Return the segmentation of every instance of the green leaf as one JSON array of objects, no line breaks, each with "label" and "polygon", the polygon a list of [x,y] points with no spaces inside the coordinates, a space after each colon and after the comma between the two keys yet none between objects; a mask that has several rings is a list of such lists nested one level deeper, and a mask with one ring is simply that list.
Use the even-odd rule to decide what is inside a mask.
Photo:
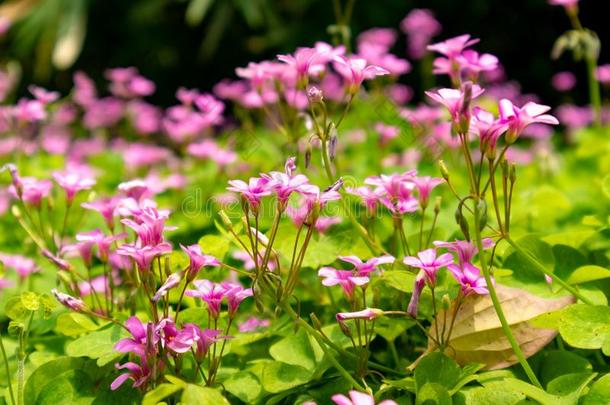
[{"label": "green leaf", "polygon": [[610,354],[610,308],[606,306],[594,306],[583,304],[575,304],[558,311],[537,317],[531,322],[536,326],[544,328],[550,328],[557,329],[566,343],[574,347],[584,349],[597,349],[601,348],[605,355]]},{"label": "green leaf", "polygon": [[592,366],[586,359],[570,351],[547,351],[541,365],[539,373],[541,382],[545,385],[557,377],[568,374],[582,372],[588,372],[592,371]]},{"label": "green leaf", "polygon": [[29,311],[27,309],[23,304],[20,296],[16,296],[10,298],[7,302],[5,308],[5,314],[9,319],[17,321],[21,321],[25,320],[28,315]]},{"label": "green leaf", "polygon": [[381,336],[388,341],[393,341],[399,337],[403,333],[408,329],[415,325],[415,321],[411,320],[412,319],[395,318],[379,317],[375,322],[375,333]]},{"label": "green leaf", "polygon": [[262,391],[262,387],[259,381],[252,373],[242,371],[231,375],[228,379],[222,382],[226,390],[241,400],[246,403],[256,403],[257,398],[259,397]]},{"label": "green leaf", "polygon": [[275,361],[267,363],[264,367],[261,380],[263,387],[267,392],[274,393],[278,393],[306,383],[311,379],[311,372],[302,367]]},{"label": "green leaf", "polygon": [[588,394],[583,398],[582,405],[603,405],[610,404],[610,374],[605,374],[597,380],[592,384]]},{"label": "green leaf", "polygon": [[81,335],[81,334],[99,329],[99,325],[95,324],[89,317],[83,314],[72,312],[67,312],[59,315],[57,318],[55,330],[58,333],[71,337]]},{"label": "green leaf", "polygon": [[203,20],[209,8],[212,4],[214,0],[191,0],[186,10],[185,19],[188,25],[193,26],[200,24]]},{"label": "green leaf", "polygon": [[221,236],[215,235],[206,235],[199,239],[199,244],[201,248],[203,253],[211,255],[221,260],[225,257],[230,247],[230,241],[226,238]]},{"label": "green leaf", "polygon": [[577,403],[579,397],[580,397],[583,390],[587,385],[598,374],[590,372],[583,373],[576,373],[568,374],[558,377],[550,382],[547,387],[547,393],[561,397],[563,397],[561,402],[568,404]]},{"label": "green leaf", "polygon": [[515,390],[509,388],[500,381],[496,381],[486,384],[481,388],[477,388],[464,392],[469,399],[466,403],[474,405],[484,404],[487,405],[513,405],[522,402],[526,397],[522,392]]},{"label": "green leaf", "polygon": [[451,405],[452,401],[448,391],[446,387],[438,383],[428,382],[423,385],[418,391],[416,398],[416,404],[437,405]]},{"label": "green leaf", "polygon": [[168,397],[181,390],[183,388],[177,385],[166,383],[162,383],[152,390],[147,393],[143,398],[142,405],[155,405],[162,400]]},{"label": "green leaf", "polygon": [[70,405],[84,405],[91,404],[95,398],[95,394],[93,391],[93,382],[89,376],[84,372],[79,370],[70,370],[57,377],[51,379],[41,390],[36,401],[37,404]]},{"label": "green leaf", "polygon": [[22,293],[20,297],[21,301],[21,303],[27,311],[37,311],[40,307],[40,303],[38,294],[35,293],[30,291],[27,291]]},{"label": "green leaf", "polygon": [[436,383],[446,388],[447,390],[453,388],[459,379],[461,370],[456,362],[440,352],[433,352],[424,357],[420,362],[415,370],[414,376],[418,390],[418,393],[425,384],[430,383]]},{"label": "green leaf", "polygon": [[184,405],[230,405],[229,401],[218,391],[215,389],[207,387],[203,387],[193,384],[189,384],[184,388],[181,400]]},{"label": "green leaf", "polygon": [[383,273],[379,279],[386,284],[386,285],[399,291],[410,293],[413,291],[415,276],[414,274],[405,270],[388,270]]},{"label": "green leaf", "polygon": [[37,399],[45,386],[56,377],[61,374],[70,370],[74,370],[83,368],[87,360],[80,358],[62,357],[55,360],[50,361],[42,365],[34,370],[27,380],[24,389],[24,402],[27,404],[33,404],[37,403]]},{"label": "green leaf", "polygon": [[67,345],[66,352],[69,356],[78,357],[89,357],[97,360],[98,367],[104,366],[124,354],[114,351],[113,347],[120,339],[126,337],[127,333],[124,329],[117,325],[112,325],[88,334],[81,337]]},{"label": "green leaf", "polygon": [[316,364],[314,353],[307,334],[304,330],[300,330],[295,334],[291,334],[272,345],[269,350],[271,357],[275,360],[288,364],[302,367],[308,370],[313,370]]},{"label": "green leaf", "polygon": [[587,265],[578,268],[573,272],[570,275],[566,281],[570,284],[574,285],[602,279],[610,278],[610,270],[599,266],[593,265]]}]

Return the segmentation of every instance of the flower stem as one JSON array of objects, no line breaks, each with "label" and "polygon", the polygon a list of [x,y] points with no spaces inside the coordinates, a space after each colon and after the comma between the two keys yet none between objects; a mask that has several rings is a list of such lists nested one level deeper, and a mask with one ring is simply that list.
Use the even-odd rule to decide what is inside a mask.
[{"label": "flower stem", "polygon": [[506,337],[509,341],[514,352],[530,381],[539,388],[543,388],[527,361],[522,351],[511,330],[503,311],[490,275],[490,270],[487,266],[485,255],[483,250],[482,239],[480,229],[480,220],[479,204],[475,202],[474,207],[475,237],[478,250],[481,267],[485,278],[490,297],[497,315],[499,319]]},{"label": "flower stem", "polygon": [[12,384],[10,380],[10,372],[8,360],[3,342],[2,336],[0,333],[0,347],[2,354],[3,359],[5,366],[6,369],[7,383],[9,390],[11,402],[12,405],[16,405]]}]

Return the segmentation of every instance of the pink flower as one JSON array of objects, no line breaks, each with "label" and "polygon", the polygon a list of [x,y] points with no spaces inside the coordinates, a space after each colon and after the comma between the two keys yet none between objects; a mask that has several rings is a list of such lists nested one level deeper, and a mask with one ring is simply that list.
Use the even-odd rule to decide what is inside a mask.
[{"label": "pink flower", "polygon": [[196,345],[195,356],[199,362],[203,361],[203,360],[208,352],[211,345],[220,339],[226,337],[219,336],[221,332],[220,330],[210,329],[202,329],[197,325],[192,323],[184,324],[184,328],[183,330],[193,336],[193,340]]},{"label": "pink flower", "polygon": [[467,48],[479,42],[479,39],[471,39],[471,37],[468,33],[460,36],[454,37],[438,43],[432,45],[428,45],[426,49],[437,52],[444,55],[448,58],[451,59],[455,58],[461,54]]},{"label": "pink flower", "polygon": [[[571,72],[567,71],[563,71],[555,74],[552,78],[552,84],[554,88],[558,91],[562,92],[566,92],[571,90],[575,87],[576,83],[576,79],[575,75]],[[599,72],[599,66],[598,69]]]},{"label": "pink flower", "polygon": [[443,88],[433,92],[431,91],[426,91],[425,94],[436,102],[445,106],[449,112],[452,120],[453,125],[457,128],[461,128],[461,124],[463,120],[469,123],[470,118],[467,114],[468,105],[464,104],[479,96],[485,91],[479,86],[473,83],[470,100],[466,100],[465,84],[460,90],[456,89]]},{"label": "pink flower", "polygon": [[53,102],[57,100],[60,96],[58,92],[50,92],[43,88],[37,86],[31,85],[27,88],[37,100],[44,104],[48,104]]},{"label": "pink flower", "polygon": [[197,244],[191,245],[187,247],[181,244],[180,245],[181,249],[187,254],[190,260],[189,266],[187,270],[189,280],[194,280],[202,267],[209,266],[220,266],[221,264],[219,260],[213,256],[202,253],[201,245]]},{"label": "pink flower", "polygon": [[598,81],[603,84],[606,85],[610,84],[610,64],[604,64],[606,65],[602,65],[598,66],[595,72],[595,75]]},{"label": "pink flower", "polygon": [[407,313],[414,318],[416,318],[418,313],[418,309],[421,293],[426,283],[426,278],[427,278],[426,274],[423,270],[418,273],[415,279],[413,291],[407,309]]},{"label": "pink flower", "polygon": [[238,330],[243,333],[246,332],[252,332],[258,329],[270,326],[270,321],[267,319],[261,319],[257,317],[253,316],[238,325]]},{"label": "pink flower", "polygon": [[[254,261],[248,252],[244,251],[237,251],[233,253],[232,257],[238,260],[243,262],[243,268],[248,271],[252,270],[256,267]],[[276,268],[276,264],[274,260],[269,260],[267,267],[268,271],[272,271]],[[262,260],[261,256],[264,257],[266,250],[262,248],[258,257],[259,266],[262,265]],[[272,258],[274,257],[272,252],[270,257]]]},{"label": "pink flower", "polygon": [[[80,295],[83,297],[96,293],[104,294],[107,290],[109,285],[108,280],[105,276],[101,275],[91,279],[91,282],[85,281],[81,282],[78,284]],[[121,281],[117,274],[113,273],[112,277],[115,285],[118,285]]]},{"label": "pink flower", "polygon": [[163,285],[159,288],[155,294],[152,299],[154,302],[158,301],[167,294],[169,290],[179,285],[182,279],[182,272],[176,272],[169,275]]},{"label": "pink flower", "polygon": [[112,197],[110,198],[103,198],[99,200],[91,202],[83,203],[82,202],[81,206],[86,209],[96,211],[103,217],[106,224],[110,230],[114,230],[114,218],[115,214],[119,201],[120,201],[118,197]]},{"label": "pink flower", "polygon": [[31,259],[20,255],[15,255],[0,253],[0,262],[2,262],[6,268],[10,269],[16,272],[21,278],[25,278],[29,275],[35,272],[39,272],[39,269],[35,262]]},{"label": "pink flower", "polygon": [[[148,337],[145,325],[136,316],[132,316],[126,320],[124,324],[133,337],[129,338],[125,338],[118,341],[114,346],[114,350],[123,353],[133,353],[142,358],[146,358],[146,350]],[[159,335],[152,334],[153,340]],[[152,343],[157,344],[156,340]]]},{"label": "pink flower", "polygon": [[40,207],[42,199],[48,197],[53,187],[52,181],[46,180],[41,180],[31,177],[22,177],[19,182],[19,188],[16,188],[14,184],[9,187],[9,193],[15,198],[22,199],[24,203],[31,205],[37,208]]},{"label": "pink flower", "polygon": [[328,287],[336,285],[341,285],[346,296],[351,300],[356,286],[361,286],[366,285],[369,281],[369,277],[354,275],[354,272],[347,270],[338,270],[331,267],[322,267],[318,272],[318,276],[323,277],[322,284]]},{"label": "pink flower", "polygon": [[359,258],[355,256],[339,256],[338,259],[351,264],[355,266],[353,270],[358,276],[367,277],[373,272],[380,271],[379,266],[386,264],[394,263],[395,259],[393,256],[387,255],[378,257],[374,257],[364,262]]},{"label": "pink flower", "polygon": [[267,188],[272,190],[276,193],[278,200],[281,204],[285,204],[288,200],[291,194],[296,191],[300,191],[309,181],[305,175],[299,174],[294,174],[296,167],[294,161],[295,158],[289,158],[285,166],[285,173],[273,171],[268,174],[262,174],[262,178],[268,180]]},{"label": "pink flower", "polygon": [[488,157],[492,158],[495,157],[495,152],[498,138],[508,129],[508,124],[502,120],[494,118],[493,114],[478,107],[473,108],[473,114],[470,128],[478,135],[481,143],[481,150],[487,153]]},{"label": "pink flower", "polygon": [[297,78],[298,86],[302,88],[306,85],[309,75],[316,76],[324,71],[324,63],[323,65],[320,52],[315,48],[298,48],[294,54],[295,55],[278,55],[277,58],[288,65],[294,71],[290,74]]},{"label": "pink flower", "polygon": [[221,303],[227,290],[221,285],[205,279],[203,280],[196,280],[192,283],[196,286],[196,290],[186,290],[186,296],[196,297],[200,298],[207,303],[209,315],[215,319],[220,315]]},{"label": "pink flower", "polygon": [[506,137],[506,141],[510,144],[514,142],[521,134],[526,127],[535,123],[540,123],[554,125],[559,124],[559,121],[553,116],[545,113],[550,110],[550,107],[532,102],[528,102],[520,108],[516,106],[508,99],[502,99],[499,103],[500,118],[509,125],[508,131]]},{"label": "pink flower", "polygon": [[448,252],[437,257],[436,249],[432,248],[431,249],[427,249],[418,253],[416,257],[408,256],[403,259],[404,263],[409,266],[422,269],[425,273],[427,282],[433,287],[436,283],[437,272],[442,268],[447,266],[453,262],[453,256]]},{"label": "pink flower", "polygon": [[[137,388],[146,385],[151,377],[151,370],[144,361],[141,366],[133,362],[128,362],[123,364],[116,363],[115,366],[118,369],[127,369],[128,372],[120,375],[112,382],[110,387],[112,391],[118,389],[123,383],[129,379],[135,380],[131,387]],[[163,364],[160,360],[157,369],[162,368]]]},{"label": "pink flower", "polygon": [[383,194],[382,190],[378,189],[371,190],[369,187],[364,186],[356,188],[347,187],[346,192],[353,195],[359,196],[370,214],[374,213],[381,198]]},{"label": "pink flower", "polygon": [[445,179],[439,178],[435,178],[427,176],[422,177],[416,177],[412,180],[415,185],[415,187],[418,191],[419,202],[422,207],[426,207],[428,203],[429,199],[430,193],[435,187],[443,183]]},{"label": "pink flower", "polygon": [[60,292],[56,289],[50,290],[57,300],[59,302],[64,306],[76,312],[80,312],[86,309],[86,304],[82,300]]},{"label": "pink flower", "polygon": [[379,132],[381,144],[384,145],[397,137],[400,133],[400,128],[396,126],[386,125],[381,122],[375,123],[375,131]]},{"label": "pink flower", "polygon": [[13,108],[12,113],[15,118],[16,119],[21,122],[27,122],[31,123],[45,120],[47,117],[47,113],[45,109],[45,105],[38,100],[34,100],[20,99],[17,104]]},{"label": "pink flower", "polygon": [[[434,246],[447,249],[452,252],[457,253],[459,263],[462,264],[472,261],[473,257],[479,252],[475,244],[471,241],[460,240],[456,240],[452,242],[435,241],[433,242]],[[488,249],[494,246],[494,241],[490,238],[484,238],[482,241],[482,245],[484,249]]]},{"label": "pink flower", "polygon": [[427,46],[432,38],[441,32],[441,25],[435,18],[433,12],[427,9],[412,9],[410,13],[403,19],[400,25],[402,31],[408,35],[408,45],[409,55],[415,59],[420,59],[424,56]]},{"label": "pink flower", "polygon": [[376,77],[389,74],[387,70],[375,65],[367,65],[367,61],[361,58],[351,57],[337,56],[333,65],[336,71],[344,78],[348,93],[355,94],[358,90],[365,79],[372,79]]},{"label": "pink flower", "polygon": [[553,5],[562,6],[567,9],[571,10],[577,7],[579,0],[548,0],[548,4]]},{"label": "pink flower", "polygon": [[153,207],[148,207],[143,209],[139,215],[135,217],[135,221],[128,219],[123,219],[121,222],[135,231],[141,244],[148,246],[156,246],[164,241],[163,232],[166,230],[171,230],[176,228],[165,226],[165,222],[170,215],[164,211],[159,211]]},{"label": "pink flower", "polygon": [[466,296],[474,294],[484,295],[488,294],[487,284],[483,276],[480,275],[480,270],[469,262],[467,262],[460,265],[454,264],[448,265],[448,268],[457,282],[460,284],[462,293]]},{"label": "pink flower", "polygon": [[223,282],[221,284],[222,288],[224,288],[228,306],[228,314],[230,318],[233,318],[240,304],[245,298],[253,296],[253,292],[251,288],[244,289],[240,284],[236,283]]},{"label": "pink flower", "polygon": [[247,200],[253,210],[257,210],[260,204],[262,197],[272,194],[269,188],[269,179],[263,178],[258,178],[252,177],[247,184],[241,180],[229,180],[230,187],[227,187],[227,190],[241,194],[242,198]]},{"label": "pink flower", "polygon": [[96,184],[95,180],[91,178],[83,176],[81,174],[74,172],[68,173],[64,173],[54,172],[53,177],[62,189],[63,188],[66,194],[66,199],[69,206],[71,204],[77,192],[89,189]]},{"label": "pink flower", "polygon": [[379,309],[375,308],[367,308],[360,311],[354,312],[349,312],[337,313],[336,316],[337,321],[341,323],[347,320],[352,319],[359,319],[372,320],[383,315],[383,311]]},{"label": "pink flower", "polygon": [[236,161],[237,155],[235,152],[227,149],[222,149],[214,140],[207,139],[197,143],[191,143],[187,148],[187,152],[193,156],[204,159],[211,159],[221,166],[225,166]]},{"label": "pink flower", "polygon": [[321,217],[318,217],[315,224],[315,228],[319,233],[323,234],[327,232],[329,228],[342,222],[342,218],[337,216],[328,217],[324,216],[319,216]]},{"label": "pink flower", "polygon": [[171,252],[172,248],[170,244],[166,242],[164,242],[154,246],[138,246],[134,244],[122,244],[116,251],[119,255],[131,257],[134,261],[141,272],[149,271],[153,260],[158,257]]},{"label": "pink flower", "polygon": [[[371,395],[353,390],[349,392],[349,398],[342,394],[336,394],[331,397],[332,401],[337,405],[375,405],[375,400]],[[384,400],[377,405],[397,405],[396,401],[390,400]]]},{"label": "pink flower", "polygon": [[338,200],[342,197],[338,191],[343,185],[342,178],[332,185],[323,191],[320,190],[318,186],[307,184],[302,186],[299,191],[303,195],[308,210],[311,211],[316,205],[321,209],[329,202]]},{"label": "pink flower", "polygon": [[[124,233],[116,235],[110,235],[108,236],[98,229],[90,232],[80,233],[76,235],[76,240],[85,245],[82,246],[90,246],[97,245],[98,249],[98,256],[102,262],[107,262],[109,256],[110,250],[110,246],[116,241],[124,238],[128,235]],[[89,255],[82,256],[85,258],[85,256],[90,256],[90,252]]]}]

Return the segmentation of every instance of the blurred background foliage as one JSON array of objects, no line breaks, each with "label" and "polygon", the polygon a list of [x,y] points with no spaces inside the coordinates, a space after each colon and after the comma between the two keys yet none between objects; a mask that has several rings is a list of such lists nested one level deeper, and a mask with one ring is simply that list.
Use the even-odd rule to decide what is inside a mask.
[{"label": "blurred background foliage", "polygon": [[[157,93],[150,99],[164,105],[173,103],[175,89],[180,86],[209,89],[222,78],[234,76],[234,68],[254,61],[274,57],[277,53],[291,52],[298,46],[310,46],[317,40],[332,41],[328,30],[336,21],[332,0],[0,0],[0,16],[11,21],[12,27],[6,36],[0,39],[0,53],[2,60],[17,59],[20,63],[23,76],[20,91],[22,95],[28,83],[36,83],[65,93],[71,88],[73,71],[84,70],[98,81],[103,82],[103,72],[107,67],[134,66],[157,83]],[[350,26],[353,33],[379,26],[398,28],[401,19],[413,8],[431,8],[444,27],[439,39],[467,32],[482,39],[479,50],[496,54],[506,68],[509,77],[516,80],[552,105],[563,101],[550,85],[550,75],[561,70],[570,70],[576,73],[581,83],[573,101],[583,102],[587,100],[584,64],[574,63],[567,54],[557,61],[551,60],[550,55],[554,40],[570,26],[562,8],[549,6],[545,0],[510,1],[500,0],[356,0]],[[603,1],[583,0],[580,5],[582,22],[600,35],[603,45],[600,63],[608,63],[608,42],[610,31]],[[418,76],[416,72],[403,77],[402,81],[418,89]],[[401,56],[405,55],[405,40],[402,36],[394,52]]]}]

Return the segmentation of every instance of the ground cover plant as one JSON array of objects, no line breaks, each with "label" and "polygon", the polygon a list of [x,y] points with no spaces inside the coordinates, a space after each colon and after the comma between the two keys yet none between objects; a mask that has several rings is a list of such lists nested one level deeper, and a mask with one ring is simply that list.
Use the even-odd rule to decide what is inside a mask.
[{"label": "ground cover plant", "polygon": [[[568,30],[556,42],[552,57],[574,57],[574,64],[585,64],[590,105],[551,107],[510,80],[497,57],[486,51],[485,40],[458,33],[443,33],[431,10],[412,9],[397,28],[373,28],[352,37],[348,27],[355,2],[337,3],[337,20],[328,42],[315,42],[272,60],[251,62],[207,91],[177,88],[175,105],[165,108],[147,102],[157,86],[133,67],[108,68],[103,90],[84,71],[74,74],[72,92],[64,95],[30,84],[29,96],[13,100],[16,72],[9,63],[0,69],[0,182],[0,350],[0,400],[7,404],[357,404],[601,404],[610,402],[608,359],[610,352],[610,111],[603,98],[610,82],[610,65],[599,64],[600,39],[579,22],[577,0],[549,0],[550,6],[564,7]],[[429,86],[421,104],[410,103],[414,92],[398,80],[415,73]],[[554,87],[568,96],[576,84],[574,74],[564,70],[552,78]],[[397,41],[407,41],[408,60],[391,52]],[[0,36],[11,26],[0,19]]]}]

